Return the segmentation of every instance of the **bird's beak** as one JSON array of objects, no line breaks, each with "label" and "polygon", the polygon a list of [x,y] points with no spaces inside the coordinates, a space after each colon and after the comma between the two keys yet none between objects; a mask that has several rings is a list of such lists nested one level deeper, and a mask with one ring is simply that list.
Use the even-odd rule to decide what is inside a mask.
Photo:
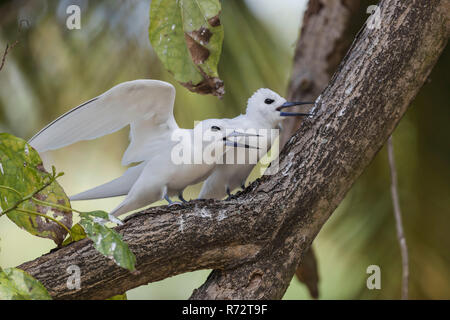
[{"label": "bird's beak", "polygon": [[280,112],[280,116],[309,116],[313,114],[309,113],[305,113],[291,112],[284,112],[280,110],[290,107],[299,105],[314,104],[314,102],[285,102],[284,104],[276,108],[276,110]]},{"label": "bird's beak", "polygon": [[226,147],[227,146],[238,148],[256,149],[259,149],[259,147],[249,146],[251,145],[239,143],[235,141],[230,141],[226,140],[225,143]]},{"label": "bird's beak", "polygon": [[227,136],[230,137],[238,137],[242,136],[246,137],[250,137],[254,136],[258,137],[261,135],[256,134],[246,133],[242,133],[237,131],[233,131],[232,133]]},{"label": "bird's beak", "polygon": [[257,147],[251,146],[247,144],[243,144],[236,141],[234,141],[226,140],[230,137],[255,137],[253,136],[259,137],[259,135],[258,134],[244,133],[234,131],[226,137],[223,138],[224,142],[225,140],[225,145],[228,146],[238,148],[257,149],[259,149],[259,147]]}]

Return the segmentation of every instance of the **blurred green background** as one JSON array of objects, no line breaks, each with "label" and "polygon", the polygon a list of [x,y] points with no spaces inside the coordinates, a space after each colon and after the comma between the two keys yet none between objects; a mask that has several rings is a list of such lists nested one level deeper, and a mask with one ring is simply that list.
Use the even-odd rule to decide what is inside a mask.
[{"label": "blurred green background", "polygon": [[[4,68],[0,72],[0,130],[27,139],[60,114],[124,81],[142,78],[162,79],[175,84],[173,78],[163,70],[148,41],[148,24],[149,0],[135,1],[65,1],[25,1],[0,1],[0,51],[4,50],[7,43],[19,42],[7,55]],[[450,293],[450,150],[449,146],[450,54],[447,48],[428,81],[395,132],[394,141],[399,181],[401,203],[410,256],[410,297],[414,299],[450,299]],[[389,189],[390,179],[385,147],[360,178],[320,233],[315,243],[319,263],[321,299],[395,299],[400,297],[401,262]],[[224,46],[219,69],[226,91],[224,99],[193,94],[177,84],[175,117],[180,127],[192,128],[195,120],[235,116],[244,111],[247,99],[257,88],[268,87],[285,95],[299,26],[306,0],[283,0],[229,0],[223,1],[222,20],[225,30]],[[115,178],[125,170],[119,163],[128,141],[126,129],[95,141],[80,143],[46,155],[44,160],[52,163],[67,174],[59,180],[67,193],[71,195]],[[0,222],[0,267],[11,267],[40,256],[55,246],[52,241],[31,236],[4,217]],[[128,299],[185,299],[207,278],[208,269],[180,275],[128,291]],[[72,203],[79,210],[113,209],[123,198]],[[81,7],[81,30],[67,30],[66,25],[66,7],[74,3]],[[381,290],[368,290],[366,286],[366,268],[373,263],[381,267]],[[294,278],[284,299],[309,299],[306,289]],[[186,198],[195,198],[200,186],[192,186],[185,193]],[[256,178],[256,171],[250,178]]]}]

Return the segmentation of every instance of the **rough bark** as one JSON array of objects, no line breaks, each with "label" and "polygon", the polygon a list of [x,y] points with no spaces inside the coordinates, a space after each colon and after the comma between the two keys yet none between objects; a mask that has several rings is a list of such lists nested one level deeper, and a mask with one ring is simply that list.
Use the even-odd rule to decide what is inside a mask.
[{"label": "rough bark", "polygon": [[[405,112],[408,106],[428,76],[448,40],[450,30],[448,1],[423,0],[412,2],[391,0],[381,2],[382,21],[380,30],[365,29],[360,32],[330,84],[316,101],[314,117],[306,119],[301,128],[287,143],[280,156],[280,169],[277,174],[264,177],[254,182],[242,193],[228,201],[198,200],[183,206],[160,207],[148,209],[132,217],[122,226],[117,228],[136,255],[139,274],[133,274],[115,265],[95,251],[90,241],[85,239],[19,266],[43,283],[53,297],[61,299],[78,298],[104,299],[143,284],[188,271],[209,268],[216,269],[202,287],[195,291],[192,298],[213,299],[278,299],[282,297],[304,252],[354,182],[385,142]],[[65,284],[69,276],[66,272],[67,267],[75,264],[81,268],[81,290],[69,290]]]},{"label": "rough bark", "polygon": [[[344,1],[328,0],[310,0],[302,21],[299,39],[295,50],[294,63],[290,81],[288,93],[289,101],[314,101],[326,87],[352,42],[360,24],[356,27],[354,22],[360,19],[355,19],[360,7],[361,0],[348,0]],[[318,283],[319,279],[316,258],[312,245],[307,253],[303,256],[295,273],[298,280],[306,285],[311,296],[317,299],[319,295]],[[280,140],[280,147],[284,146],[287,141],[300,127],[301,121],[297,116],[284,120]],[[368,18],[364,10],[362,18]],[[299,107],[297,112],[306,111]]]}]

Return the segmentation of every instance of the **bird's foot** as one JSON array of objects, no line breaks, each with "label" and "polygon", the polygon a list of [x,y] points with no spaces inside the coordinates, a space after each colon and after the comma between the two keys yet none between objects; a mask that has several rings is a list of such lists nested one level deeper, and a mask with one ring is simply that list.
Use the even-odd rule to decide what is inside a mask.
[{"label": "bird's foot", "polygon": [[108,217],[110,221],[117,224],[118,225],[122,225],[124,224],[121,220],[110,214],[108,214]]},{"label": "bird's foot", "polygon": [[169,208],[171,206],[178,205],[182,205],[185,203],[178,201],[170,201],[172,202],[168,203]]},{"label": "bird's foot", "polygon": [[184,203],[177,201],[173,201],[166,195],[165,194],[164,199],[168,202],[168,206],[178,205],[182,205]]}]

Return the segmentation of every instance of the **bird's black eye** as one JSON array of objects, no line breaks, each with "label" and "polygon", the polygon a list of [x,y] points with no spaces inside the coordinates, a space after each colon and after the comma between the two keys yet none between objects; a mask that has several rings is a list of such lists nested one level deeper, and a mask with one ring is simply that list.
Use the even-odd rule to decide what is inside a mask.
[{"label": "bird's black eye", "polygon": [[270,98],[264,100],[266,101],[263,101],[267,104],[271,104],[275,101],[272,99],[268,99]]},{"label": "bird's black eye", "polygon": [[217,126],[212,126],[211,129],[213,131],[220,131],[221,129]]}]

